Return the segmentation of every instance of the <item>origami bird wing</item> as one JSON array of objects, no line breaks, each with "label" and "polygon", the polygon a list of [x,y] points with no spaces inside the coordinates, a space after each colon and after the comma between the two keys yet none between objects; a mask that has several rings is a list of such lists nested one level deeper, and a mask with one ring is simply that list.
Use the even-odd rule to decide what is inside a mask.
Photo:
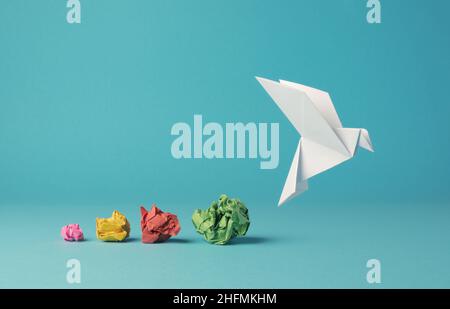
[{"label": "origami bird wing", "polygon": [[[327,120],[312,101],[306,92],[296,87],[262,78],[256,77],[259,82],[272,98],[303,138],[314,142],[329,148],[343,155],[351,155],[330,124],[329,121],[335,122],[340,120],[332,116],[335,111],[331,103],[332,110]],[[318,104],[321,109],[325,109],[326,104]],[[319,96],[316,92],[314,96]],[[325,102],[324,98],[321,102]]]},{"label": "origami bird wing", "polygon": [[332,128],[342,128],[342,125],[338,115],[333,104],[329,94],[327,92],[296,83],[288,81],[280,80],[281,84],[297,89],[307,94],[310,99],[317,109],[329,124]]}]

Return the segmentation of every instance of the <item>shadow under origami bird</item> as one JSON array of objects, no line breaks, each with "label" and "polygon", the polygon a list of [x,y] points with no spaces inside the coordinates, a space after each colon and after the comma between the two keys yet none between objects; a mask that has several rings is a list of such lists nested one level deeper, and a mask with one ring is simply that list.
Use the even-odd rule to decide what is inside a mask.
[{"label": "shadow under origami bird", "polygon": [[358,146],[372,152],[374,151],[367,129],[358,128],[343,128],[340,120],[328,93],[323,91],[292,82],[282,80],[278,82],[262,78],[255,77],[279,107],[301,136],[280,198],[278,206],[280,206],[308,189],[308,179],[350,159],[354,156]]}]

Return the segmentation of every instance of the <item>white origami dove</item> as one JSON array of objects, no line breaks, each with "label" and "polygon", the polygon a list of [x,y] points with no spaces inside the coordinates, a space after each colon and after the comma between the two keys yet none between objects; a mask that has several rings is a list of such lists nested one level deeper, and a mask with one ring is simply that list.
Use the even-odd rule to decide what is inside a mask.
[{"label": "white origami dove", "polygon": [[358,146],[373,152],[373,148],[367,129],[343,128],[332,102],[329,94],[323,91],[287,81],[278,82],[256,77],[259,82],[279,107],[301,136],[278,204],[279,206],[308,189],[308,179],[353,157]]}]

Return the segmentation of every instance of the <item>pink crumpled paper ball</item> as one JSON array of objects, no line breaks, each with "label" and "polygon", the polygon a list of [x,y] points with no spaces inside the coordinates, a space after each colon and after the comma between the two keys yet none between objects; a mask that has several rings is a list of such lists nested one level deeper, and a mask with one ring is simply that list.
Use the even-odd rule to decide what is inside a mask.
[{"label": "pink crumpled paper ball", "polygon": [[63,227],[62,226],[61,232],[61,236],[67,241],[79,241],[84,240],[84,237],[83,232],[79,225],[80,224],[70,224]]}]

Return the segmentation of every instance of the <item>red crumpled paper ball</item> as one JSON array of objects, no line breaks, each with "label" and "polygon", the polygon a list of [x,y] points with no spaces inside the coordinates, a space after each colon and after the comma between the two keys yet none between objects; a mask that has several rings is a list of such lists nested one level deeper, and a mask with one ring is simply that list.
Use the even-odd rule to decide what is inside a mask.
[{"label": "red crumpled paper ball", "polygon": [[177,216],[173,214],[164,212],[155,206],[157,205],[152,205],[151,211],[147,211],[142,205],[140,209],[141,211],[141,219],[142,241],[144,243],[150,243],[161,242],[165,241],[171,237],[175,236],[179,233],[180,229],[180,225]]}]

